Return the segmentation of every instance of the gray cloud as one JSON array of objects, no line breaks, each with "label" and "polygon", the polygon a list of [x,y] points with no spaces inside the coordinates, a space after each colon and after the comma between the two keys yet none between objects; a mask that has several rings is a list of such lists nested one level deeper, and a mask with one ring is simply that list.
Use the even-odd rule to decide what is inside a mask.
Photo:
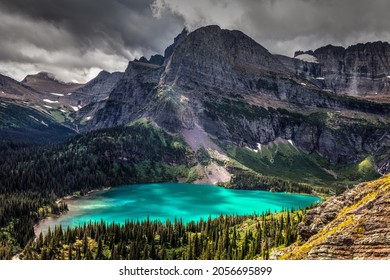
[{"label": "gray cloud", "polygon": [[381,40],[390,42],[390,23],[387,14],[390,9],[390,2],[385,0],[358,1],[354,0],[184,0],[32,0],[0,0],[0,72],[21,80],[26,74],[42,71],[52,72],[62,79],[84,81],[90,78],[101,69],[110,71],[123,70],[129,60],[145,55],[149,56],[155,53],[162,53],[166,46],[170,44],[173,38],[185,25],[191,29],[210,24],[217,24],[224,28],[242,30],[272,52],[291,55],[297,50],[314,49],[327,44],[331,44],[347,46],[355,43]]},{"label": "gray cloud", "polygon": [[31,1],[21,0],[0,0],[0,38],[4,43],[0,44],[0,70],[6,68],[3,73],[11,75],[20,80],[27,74],[14,69],[37,69],[33,72],[52,71],[63,79],[73,78],[82,81],[90,78],[85,69],[99,68],[111,71],[124,70],[129,60],[145,55],[149,56],[155,53],[162,53],[165,48],[182,28],[184,23],[181,17],[174,16],[170,13],[169,17],[164,11],[159,19],[154,16],[151,7],[153,0],[82,0],[35,0]]},{"label": "gray cloud", "polygon": [[161,10],[168,10],[173,13],[184,18],[187,25],[192,29],[208,24],[216,24],[229,29],[238,29],[246,33],[272,52],[292,55],[294,51],[300,49],[304,50],[316,48],[328,44],[334,44],[347,46],[355,43],[380,40],[385,41],[390,41],[390,22],[387,17],[390,9],[390,2],[386,0],[374,0],[368,1],[360,0],[243,0],[239,1],[231,0],[199,0],[195,1],[185,0],[156,0],[156,6]]}]

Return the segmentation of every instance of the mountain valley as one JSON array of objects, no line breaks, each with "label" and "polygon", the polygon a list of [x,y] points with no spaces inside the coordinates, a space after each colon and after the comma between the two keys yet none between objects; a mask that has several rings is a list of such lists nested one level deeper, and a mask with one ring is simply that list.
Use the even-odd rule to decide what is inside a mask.
[{"label": "mountain valley", "polygon": [[[386,227],[376,233],[379,224],[388,222],[386,217],[375,213],[386,213],[389,191],[387,174],[390,170],[390,45],[385,42],[357,44],[347,48],[328,45],[313,51],[296,51],[294,58],[273,54],[241,31],[222,29],[215,25],[202,27],[191,32],[184,29],[162,55],[153,55],[149,60],[144,57],[130,62],[124,72],[102,72],[85,84],[62,82],[46,71],[27,76],[20,82],[0,74],[0,144],[5,157],[0,162],[1,169],[0,198],[12,197],[0,209],[0,227],[7,245],[0,248],[0,258],[6,258],[25,247],[33,236],[32,225],[52,211],[58,214],[56,199],[76,193],[83,195],[96,188],[138,183],[165,182],[182,182],[220,185],[228,188],[318,194],[326,201],[305,213],[294,213],[294,237],[290,240],[290,214],[283,214],[279,226],[284,235],[283,241],[274,234],[275,245],[248,253],[249,258],[268,258],[270,253],[276,258],[313,259],[389,258]],[[253,224],[275,223],[272,216],[248,218],[251,232],[255,237],[259,229]],[[246,220],[237,219],[229,226],[217,224],[220,230],[235,231]],[[36,243],[24,252],[32,258],[43,257]],[[22,213],[20,220],[14,221],[15,211]],[[242,232],[240,242],[244,242],[247,234]],[[282,243],[293,247],[281,250]],[[191,259],[192,252],[182,254]],[[364,253],[363,249],[379,252]]]}]

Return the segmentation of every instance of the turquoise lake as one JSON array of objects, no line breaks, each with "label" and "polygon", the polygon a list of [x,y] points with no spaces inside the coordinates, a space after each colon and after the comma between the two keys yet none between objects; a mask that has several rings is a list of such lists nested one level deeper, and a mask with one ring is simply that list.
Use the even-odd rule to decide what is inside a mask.
[{"label": "turquoise lake", "polygon": [[275,193],[263,191],[235,190],[209,185],[199,185],[176,183],[158,183],[154,184],[141,184],[116,187],[106,191],[95,192],[89,196],[66,200],[70,211],[58,218],[48,218],[41,222],[35,232],[46,232],[48,227],[61,224],[63,228],[81,225],[90,221],[99,221],[103,220],[109,223],[114,222],[123,224],[127,220],[143,220],[147,218],[163,221],[167,219],[181,218],[185,223],[193,220],[197,222],[201,218],[216,217],[222,214],[233,214],[242,215],[255,213],[260,214],[268,210],[272,212],[288,209],[304,208],[316,202],[321,201],[319,197],[305,195],[282,193]]}]

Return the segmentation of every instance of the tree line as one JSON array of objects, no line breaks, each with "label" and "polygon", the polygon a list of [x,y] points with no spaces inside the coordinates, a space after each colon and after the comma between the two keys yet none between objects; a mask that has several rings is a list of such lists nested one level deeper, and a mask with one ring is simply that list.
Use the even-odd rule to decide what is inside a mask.
[{"label": "tree line", "polygon": [[96,259],[100,260],[109,259],[118,260],[122,259],[143,260],[151,259],[156,260],[176,259],[187,260],[206,259],[227,260],[250,259],[269,259],[273,247],[287,246],[296,241],[298,236],[297,231],[297,225],[302,219],[304,212],[300,211],[290,212],[286,211],[281,213],[244,216],[223,216],[213,219],[202,220],[185,224],[180,220],[162,222],[149,220],[141,221],[127,221],[122,225],[114,223],[108,224],[103,221],[85,224],[77,227],[64,229],[60,226],[48,231],[44,236],[42,232],[36,240],[28,243],[21,255],[22,258],[32,260],[39,259],[74,260]]}]

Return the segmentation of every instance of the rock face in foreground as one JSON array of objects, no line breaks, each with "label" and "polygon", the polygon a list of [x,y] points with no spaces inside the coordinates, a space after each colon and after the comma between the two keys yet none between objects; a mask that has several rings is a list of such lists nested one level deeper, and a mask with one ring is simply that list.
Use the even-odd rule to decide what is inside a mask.
[{"label": "rock face in foreground", "polygon": [[303,240],[307,241],[303,245],[293,248],[291,252],[282,257],[288,259],[390,259],[390,174],[379,179],[359,186],[325,202],[313,209],[306,215],[305,220],[299,227],[299,232]]}]

